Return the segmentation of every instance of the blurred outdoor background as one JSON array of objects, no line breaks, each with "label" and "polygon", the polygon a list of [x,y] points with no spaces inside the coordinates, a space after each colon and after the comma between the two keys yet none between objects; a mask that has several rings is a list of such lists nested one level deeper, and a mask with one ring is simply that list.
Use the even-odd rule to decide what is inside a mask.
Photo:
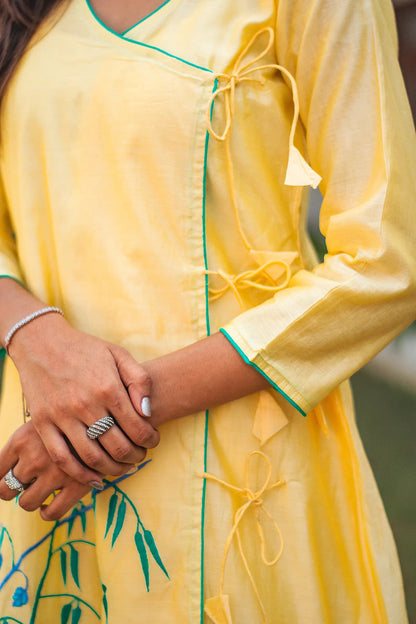
[{"label": "blurred outdoor background", "polygon": [[[416,322],[353,378],[352,383],[355,399],[358,426],[383,499],[396,541],[403,573],[410,624],[416,624],[416,387]],[[415,120],[416,116],[416,0],[394,0],[400,44],[400,60]],[[311,196],[310,231],[321,256],[325,253],[324,242],[319,232],[319,216],[320,196],[318,192]],[[416,201],[415,197],[415,228],[416,224]]]},{"label": "blurred outdoor background", "polygon": [[[415,486],[416,466],[416,322],[361,371],[355,374],[352,380],[355,397],[358,425],[383,498],[396,541],[402,566],[408,607],[410,624],[416,624],[416,490]],[[416,120],[416,0],[394,0],[400,43],[400,60],[414,116]],[[319,215],[320,197],[318,192],[311,196],[310,231],[321,256],[325,253],[324,241],[319,232]],[[415,227],[416,223],[416,207],[415,203]],[[2,365],[0,361],[0,379]]]}]

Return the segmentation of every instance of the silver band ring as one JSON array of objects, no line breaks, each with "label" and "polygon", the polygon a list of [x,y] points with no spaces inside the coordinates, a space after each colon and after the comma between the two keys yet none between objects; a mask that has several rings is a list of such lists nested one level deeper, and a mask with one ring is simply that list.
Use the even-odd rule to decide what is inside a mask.
[{"label": "silver band ring", "polygon": [[14,476],[12,469],[10,469],[6,475],[4,477],[4,481],[9,488],[10,489],[14,491],[17,491],[21,493],[25,490],[25,487],[23,483],[18,479]]},{"label": "silver band ring", "polygon": [[100,419],[87,428],[87,436],[92,440],[96,439],[110,429],[115,423],[114,417],[108,415]]}]

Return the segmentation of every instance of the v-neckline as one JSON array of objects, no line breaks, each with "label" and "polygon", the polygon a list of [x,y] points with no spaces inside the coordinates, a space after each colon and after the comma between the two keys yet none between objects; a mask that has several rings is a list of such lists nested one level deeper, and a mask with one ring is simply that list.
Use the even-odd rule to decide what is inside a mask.
[{"label": "v-neckline", "polygon": [[164,9],[167,5],[172,4],[178,0],[166,0],[152,11],[148,14],[143,17],[123,32],[119,32],[113,29],[104,22],[97,14],[92,5],[90,0],[83,0],[86,4],[89,11],[94,20],[102,27],[109,32],[116,36],[120,38],[128,38],[129,33],[142,23],[145,22]]}]

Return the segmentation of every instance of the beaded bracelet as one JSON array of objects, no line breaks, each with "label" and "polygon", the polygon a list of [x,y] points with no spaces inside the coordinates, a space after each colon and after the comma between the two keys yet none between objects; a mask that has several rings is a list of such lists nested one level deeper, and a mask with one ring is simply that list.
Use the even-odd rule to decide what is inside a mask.
[{"label": "beaded bracelet", "polygon": [[16,332],[24,326],[41,316],[50,313],[58,313],[64,315],[63,311],[59,308],[55,307],[46,307],[35,312],[31,314],[24,318],[13,326],[5,337],[4,344],[7,354],[12,339]]}]

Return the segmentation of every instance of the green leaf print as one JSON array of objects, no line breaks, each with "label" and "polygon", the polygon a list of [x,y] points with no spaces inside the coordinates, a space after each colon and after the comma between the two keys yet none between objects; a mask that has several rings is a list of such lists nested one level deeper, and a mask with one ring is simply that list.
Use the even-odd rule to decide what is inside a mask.
[{"label": "green leaf print", "polygon": [[[81,588],[81,584],[79,567],[82,563],[81,557],[89,557],[85,547],[96,547],[94,542],[80,537],[82,530],[85,535],[88,525],[87,513],[95,511],[96,497],[111,488],[113,492],[108,501],[108,510],[104,540],[112,529],[111,549],[115,544],[123,530],[126,534],[125,539],[130,539],[134,536],[135,544],[139,557],[147,590],[149,592],[150,578],[149,560],[152,557],[162,572],[169,578],[167,571],[162,561],[152,532],[146,529],[134,503],[119,485],[128,476],[124,475],[112,481],[105,481],[104,491],[94,491],[89,506],[81,500],[73,509],[71,515],[58,521],[37,541],[16,557],[12,537],[6,528],[0,524],[0,562],[4,571],[6,560],[8,569],[0,580],[0,593],[16,574],[22,574],[26,579],[26,587],[20,587],[20,594],[27,596],[27,590],[32,581],[27,577],[23,567],[24,561],[43,544],[49,542],[48,553],[44,570],[38,586],[31,590],[34,594],[33,605],[30,621],[25,624],[45,624],[39,620],[38,608],[41,600],[56,600],[54,624],[78,624],[91,614],[98,620],[108,624],[109,610],[107,588],[102,582],[102,613],[96,610],[85,595],[85,588]],[[42,589],[50,571],[53,557],[59,558],[59,565],[61,573],[61,588],[74,584],[80,591],[78,596],[68,589],[56,594],[45,594]],[[68,539],[54,545],[56,531],[66,523]],[[132,534],[131,523],[126,524],[127,508],[131,511],[137,522],[136,532]],[[0,616],[0,624],[24,624],[10,615]],[[70,597],[70,602],[62,606],[61,601],[64,596]],[[78,534],[76,539],[69,539],[76,528]],[[10,542],[5,553],[4,543],[6,539]],[[144,463],[137,470],[143,469]],[[75,522],[80,516],[80,523]],[[6,554],[8,558],[1,559]]]},{"label": "green leaf print", "polygon": [[66,624],[68,623],[72,608],[72,603],[68,603],[62,607],[61,614],[61,624]]},{"label": "green leaf print", "polygon": [[140,557],[143,572],[145,579],[147,591],[149,591],[149,567],[148,558],[144,541],[143,536],[138,529],[135,534],[135,541],[136,547]]},{"label": "green leaf print", "polygon": [[78,605],[72,612],[71,624],[78,624],[81,618],[82,613],[81,609]]},{"label": "green leaf print", "polygon": [[114,492],[111,497],[109,503],[108,513],[107,518],[107,522],[105,531],[104,538],[105,539],[112,524],[114,517],[117,505],[118,500],[118,496],[116,492]]},{"label": "green leaf print", "polygon": [[81,516],[80,516],[83,533],[85,534],[86,530],[87,520],[87,516],[82,506],[81,511]]},{"label": "green leaf print", "polygon": [[106,592],[107,594],[107,587],[102,583],[103,596],[102,599],[104,609],[106,618],[106,624],[108,621],[108,602]]},{"label": "green leaf print", "polygon": [[79,554],[77,550],[71,545],[70,546],[70,567],[72,576],[74,581],[78,587],[79,588],[80,588],[79,577]]},{"label": "green leaf print", "polygon": [[66,587],[67,579],[67,555],[66,551],[62,548],[60,551],[60,559],[61,571],[64,584]]},{"label": "green leaf print", "polygon": [[69,538],[72,532],[72,531],[76,517],[75,515],[68,521],[67,532],[68,538]]},{"label": "green leaf print", "polygon": [[154,539],[152,533],[148,530],[144,530],[144,538],[147,545],[153,557],[158,565],[162,570],[168,579],[169,579],[168,573],[162,561],[160,556]]},{"label": "green leaf print", "polygon": [[127,507],[124,498],[120,503],[118,510],[116,523],[113,534],[112,539],[111,547],[113,547],[120,533],[124,523]]}]

